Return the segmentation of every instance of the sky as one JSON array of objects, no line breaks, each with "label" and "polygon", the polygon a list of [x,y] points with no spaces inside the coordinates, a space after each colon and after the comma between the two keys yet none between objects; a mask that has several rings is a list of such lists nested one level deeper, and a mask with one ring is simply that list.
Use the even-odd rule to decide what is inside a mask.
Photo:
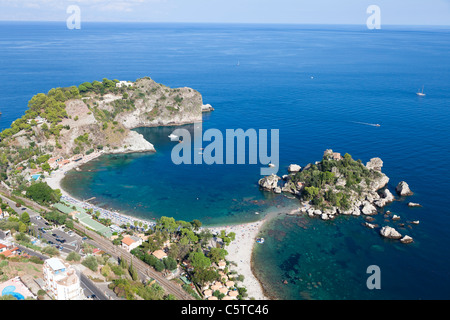
[{"label": "sky", "polygon": [[81,22],[95,21],[110,22],[166,22],[225,23],[277,23],[300,24],[365,24],[370,15],[366,9],[371,5],[377,5],[380,9],[381,24],[390,25],[450,25],[450,0],[299,0],[0,0],[0,21],[65,21],[70,15],[66,9],[71,5],[77,5],[80,9]]}]

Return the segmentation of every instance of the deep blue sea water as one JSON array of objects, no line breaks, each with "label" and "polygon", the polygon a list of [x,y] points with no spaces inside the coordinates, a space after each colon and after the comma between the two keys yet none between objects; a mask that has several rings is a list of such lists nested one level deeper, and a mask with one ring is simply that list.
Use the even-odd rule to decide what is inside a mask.
[{"label": "deep blue sea water", "polygon": [[[320,159],[325,149],[330,148],[366,162],[373,157],[380,157],[384,162],[383,170],[390,178],[389,188],[392,192],[399,181],[406,180],[415,194],[385,208],[401,216],[402,222],[420,219],[420,225],[397,230],[413,237],[414,243],[406,245],[382,239],[377,231],[362,227],[363,217],[341,217],[331,222],[283,215],[267,224],[263,232],[266,242],[256,247],[253,257],[255,271],[270,296],[284,299],[450,299],[450,252],[446,247],[449,242],[450,216],[447,197],[450,191],[448,164],[450,133],[450,29],[434,27],[385,27],[380,30],[368,30],[363,26],[226,25],[202,24],[83,24],[82,30],[67,30],[64,23],[12,23],[0,22],[0,76],[2,87],[0,94],[0,128],[5,128],[26,110],[28,100],[37,92],[46,92],[53,87],[74,85],[103,78],[131,80],[146,76],[171,87],[191,87],[202,93],[204,102],[212,104],[216,111],[204,116],[203,129],[280,129],[280,174],[284,174],[289,163],[306,164]],[[258,190],[259,165],[174,166],[170,160],[171,142],[166,138],[172,128],[138,128],[156,147],[157,153],[104,156],[85,165],[82,172],[71,172],[63,183],[67,191],[80,198],[96,197],[97,203],[142,217],[152,218],[167,215],[186,220],[198,218],[207,224],[237,223],[259,219],[268,209],[285,208],[293,204],[288,199]],[[381,270],[381,290],[368,290],[366,285],[368,265],[378,265]],[[397,225],[379,213],[376,217],[378,225]],[[407,201],[420,202],[423,208],[407,208]],[[424,86],[427,96],[418,98],[415,93]],[[380,123],[380,128],[360,123]]]}]

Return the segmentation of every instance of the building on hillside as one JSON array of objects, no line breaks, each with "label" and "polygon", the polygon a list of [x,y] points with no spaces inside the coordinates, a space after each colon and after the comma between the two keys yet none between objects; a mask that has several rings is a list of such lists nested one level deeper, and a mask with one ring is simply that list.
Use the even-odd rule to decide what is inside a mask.
[{"label": "building on hillside", "polygon": [[342,160],[343,158],[340,153],[335,152],[334,153],[332,149],[329,149],[325,150],[323,157],[328,160]]},{"label": "building on hillside", "polygon": [[64,263],[60,258],[51,258],[46,260],[45,261],[43,266],[44,280],[46,290],[54,296],[56,300],[81,300],[84,298],[83,291],[80,285],[80,280],[75,270],[68,263]]},{"label": "building on hillside", "polygon": [[51,158],[47,161],[50,166],[51,169],[54,170],[58,168],[59,164],[59,163],[62,159],[62,157],[54,157],[52,158]]},{"label": "building on hillside", "polygon": [[125,86],[128,87],[133,86],[133,83],[129,81],[118,81],[120,82],[116,83],[116,87],[121,87]]},{"label": "building on hillside", "polygon": [[20,253],[21,252],[19,248],[17,247],[12,243],[8,241],[2,240],[4,241],[0,241],[0,255],[2,255],[5,257],[10,258],[8,257],[18,256]]},{"label": "building on hillside", "polygon": [[153,255],[160,260],[161,260],[167,257],[167,254],[162,250],[157,250],[152,253],[152,255]]},{"label": "building on hillside", "polygon": [[81,154],[76,154],[78,155],[74,155],[71,159],[72,161],[77,162],[83,159],[83,155]]},{"label": "building on hillside", "polygon": [[133,236],[125,236],[122,240],[122,248],[123,248],[129,252],[135,248],[136,248],[141,245],[143,241],[142,240],[141,238]]}]

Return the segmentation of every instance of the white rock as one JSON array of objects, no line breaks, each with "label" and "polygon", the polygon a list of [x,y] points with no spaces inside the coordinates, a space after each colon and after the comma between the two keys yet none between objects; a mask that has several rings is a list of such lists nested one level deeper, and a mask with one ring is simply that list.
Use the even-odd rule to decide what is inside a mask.
[{"label": "white rock", "polygon": [[365,222],[365,226],[371,229],[375,228],[375,225],[367,222]]},{"label": "white rock", "polygon": [[402,236],[398,231],[393,228],[388,226],[384,226],[380,231],[380,234],[384,237],[392,239],[398,239],[402,238]]},{"label": "white rock", "polygon": [[301,166],[300,166],[296,164],[291,164],[290,166],[289,164],[288,171],[292,173],[293,172],[299,172],[301,170]]},{"label": "white rock", "polygon": [[263,178],[258,181],[259,185],[265,189],[270,190],[272,190],[278,187],[278,181],[281,178],[274,174],[269,175],[271,176],[267,176]]},{"label": "white rock", "polygon": [[400,220],[400,216],[398,216],[394,214],[392,218],[392,220]]},{"label": "white rock", "polygon": [[413,238],[407,235],[404,236],[404,237],[400,239],[401,242],[406,244],[409,243],[413,242]]},{"label": "white rock", "polygon": [[408,205],[410,207],[420,207],[422,206],[418,203],[409,202]]},{"label": "white rock", "polygon": [[381,169],[383,166],[383,161],[379,158],[378,157],[370,159],[370,161],[366,163],[366,168],[369,169],[379,171],[381,171]]},{"label": "white rock", "polygon": [[408,196],[413,195],[413,193],[410,189],[408,184],[404,181],[402,181],[397,185],[396,190],[396,192],[401,196]]},{"label": "white rock", "polygon": [[395,200],[395,199],[392,193],[386,188],[387,189],[384,189],[381,193],[382,198],[387,202],[391,202]]},{"label": "white rock", "polygon": [[316,209],[315,211],[314,209],[314,214],[317,215],[322,215],[322,214],[321,210]]},{"label": "white rock", "polygon": [[321,219],[324,220],[328,220],[329,218],[330,217],[326,214],[324,212],[321,216]]},{"label": "white rock", "polygon": [[362,213],[366,215],[372,215],[377,213],[377,209],[371,203],[367,202],[366,201],[362,209],[361,210]]}]

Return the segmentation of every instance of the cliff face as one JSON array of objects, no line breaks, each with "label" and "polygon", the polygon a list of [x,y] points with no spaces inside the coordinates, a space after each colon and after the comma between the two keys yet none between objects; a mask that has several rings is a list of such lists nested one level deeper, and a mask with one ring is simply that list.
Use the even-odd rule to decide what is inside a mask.
[{"label": "cliff face", "polygon": [[190,88],[183,88],[171,89],[155,82],[150,79],[139,79],[134,86],[134,91],[130,93],[130,98],[135,100],[136,109],[120,113],[115,119],[127,129],[148,126],[175,125],[202,121],[202,108],[203,104],[202,97],[199,92]]}]

